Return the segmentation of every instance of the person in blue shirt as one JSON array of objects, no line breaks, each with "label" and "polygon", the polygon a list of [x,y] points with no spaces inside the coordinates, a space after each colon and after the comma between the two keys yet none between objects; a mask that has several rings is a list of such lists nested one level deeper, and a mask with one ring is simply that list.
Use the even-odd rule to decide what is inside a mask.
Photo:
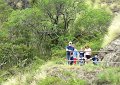
[{"label": "person in blue shirt", "polygon": [[75,48],[74,47],[73,56],[74,64],[76,64],[76,62],[79,56],[79,53],[77,49]]},{"label": "person in blue shirt", "polygon": [[93,58],[92,59],[94,65],[97,65],[99,60],[98,58],[98,54],[95,54]]},{"label": "person in blue shirt", "polygon": [[72,46],[72,42],[69,42],[69,44],[66,48],[66,55],[68,62],[69,65],[70,63],[69,59],[70,60],[73,61],[73,55],[74,47]]}]

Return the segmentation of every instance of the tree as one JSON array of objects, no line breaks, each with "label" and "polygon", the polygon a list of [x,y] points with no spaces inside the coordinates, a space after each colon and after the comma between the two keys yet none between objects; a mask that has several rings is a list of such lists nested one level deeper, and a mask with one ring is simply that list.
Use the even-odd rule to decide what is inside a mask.
[{"label": "tree", "polygon": [[86,31],[87,35],[91,35],[95,33],[103,33],[103,34],[108,30],[106,29],[109,25],[111,20],[111,15],[109,13],[102,9],[96,9],[92,8],[91,10],[91,8],[87,10],[80,16],[79,17],[76,21],[75,28],[85,32],[82,33],[85,33]]},{"label": "tree", "polygon": [[37,4],[43,12],[47,19],[48,17],[50,21],[53,25],[54,26],[58,28],[59,29],[63,29],[64,31],[68,30],[68,28],[71,20],[73,22],[75,20],[76,16],[76,14],[80,12],[82,10],[78,10],[80,11],[77,10],[82,8],[78,8],[81,3],[83,4],[84,3],[83,0],[66,0],[68,1],[62,0],[40,0],[39,4],[38,2]]},{"label": "tree", "polygon": [[86,9],[86,11],[77,18],[74,27],[75,25],[76,30],[80,30],[75,32],[75,36],[81,44],[86,44],[90,43],[88,44],[92,43],[93,48],[97,48],[95,47],[99,48],[101,47],[101,43],[103,40],[103,38],[105,34],[107,31],[107,29],[111,21],[112,16],[105,10],[100,8],[99,9],[90,8]]},{"label": "tree", "polygon": [[[54,32],[50,33],[51,35],[50,34],[52,41],[52,43],[56,45],[58,44],[60,39],[59,39],[61,36],[67,34],[65,33],[69,33],[69,31],[73,25],[77,15],[82,12],[82,11],[86,9],[86,4],[85,6],[84,0],[41,0],[37,2],[35,3],[37,4],[34,3],[36,7],[41,9],[44,16],[43,15],[43,19],[48,21],[53,25],[49,28]],[[53,35],[57,36],[56,37],[55,39]]]},{"label": "tree", "polygon": [[51,52],[50,42],[50,38],[47,31],[48,29],[49,31],[48,27],[50,23],[46,21],[43,21],[41,17],[42,15],[41,11],[39,9],[35,8],[28,8],[30,9],[20,10],[16,10],[12,12],[8,19],[8,21],[3,24],[3,30],[0,30],[1,32],[5,32],[3,31],[6,30],[6,35],[7,33],[5,40],[6,38],[6,42],[4,43],[0,43],[0,62],[6,62],[6,65],[12,66],[14,65],[18,65],[24,61],[25,61],[25,64],[27,64],[33,61],[36,56],[38,57],[46,60],[50,58]]}]

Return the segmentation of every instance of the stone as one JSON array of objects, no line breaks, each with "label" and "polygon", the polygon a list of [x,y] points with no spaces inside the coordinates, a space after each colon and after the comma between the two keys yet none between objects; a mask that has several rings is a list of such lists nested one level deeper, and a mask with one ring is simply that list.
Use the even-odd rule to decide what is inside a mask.
[{"label": "stone", "polygon": [[[99,53],[99,55],[102,61],[104,61],[107,66],[120,66],[120,36],[117,37],[117,38],[110,43],[104,48],[99,51],[108,51],[105,53]],[[106,63],[107,62],[109,63]]]}]

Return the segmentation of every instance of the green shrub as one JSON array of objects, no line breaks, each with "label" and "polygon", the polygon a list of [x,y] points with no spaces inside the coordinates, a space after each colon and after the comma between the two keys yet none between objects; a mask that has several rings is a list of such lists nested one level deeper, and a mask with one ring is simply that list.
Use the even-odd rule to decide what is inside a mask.
[{"label": "green shrub", "polygon": [[[63,84],[60,82],[62,82],[60,78],[56,77],[47,77],[44,79],[39,81],[38,85],[59,85]],[[60,84],[60,83],[61,83],[62,84]]]},{"label": "green shrub", "polygon": [[118,85],[120,84],[120,68],[107,68],[109,69],[105,69],[107,70],[103,72],[98,75],[98,78],[97,83],[100,85],[101,84],[105,84]]},{"label": "green shrub", "polygon": [[27,47],[27,46],[22,44],[20,45],[15,45],[11,43],[1,43],[0,46],[0,63],[6,63],[5,66],[8,67],[6,66],[10,67],[16,65],[22,67],[26,66],[28,64],[32,61],[33,57],[33,53],[34,51],[31,47]]},{"label": "green shrub", "polygon": [[70,79],[66,85],[87,85],[87,84],[85,80],[77,79]]},{"label": "green shrub", "polygon": [[73,78],[66,81],[61,79],[57,77],[54,77],[50,76],[52,77],[47,77],[44,79],[39,81],[38,85],[87,85],[86,81],[79,79],[73,79]]}]

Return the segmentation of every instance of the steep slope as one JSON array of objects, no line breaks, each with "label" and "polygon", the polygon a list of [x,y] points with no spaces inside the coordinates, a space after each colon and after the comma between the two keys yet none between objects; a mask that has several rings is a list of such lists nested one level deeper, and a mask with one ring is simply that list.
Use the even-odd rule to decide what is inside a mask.
[{"label": "steep slope", "polygon": [[[103,61],[109,62],[108,63],[105,63],[106,65],[109,65],[109,66],[120,66],[120,36],[119,36],[117,38],[107,45],[106,47],[102,49],[101,51],[109,51],[105,53],[101,53],[99,54],[103,58]],[[110,62],[112,62],[110,63]],[[115,62],[117,62],[115,63]],[[104,57],[104,58],[103,57]]]},{"label": "steep slope", "polygon": [[120,12],[118,15],[114,17],[111,24],[108,29],[108,33],[105,35],[104,40],[102,46],[104,47],[105,46],[113,40],[117,38],[115,37],[119,38],[116,36],[119,36],[120,34]]},{"label": "steep slope", "polygon": [[[105,35],[104,40],[102,45],[103,49],[100,50],[103,51],[109,51],[105,53],[99,53],[100,57],[105,59],[102,60],[104,61],[111,62],[111,63],[107,63],[107,65],[114,66],[120,66],[120,62],[119,64],[120,60],[120,13],[117,13],[119,14],[115,16],[109,28],[108,29],[108,33]],[[112,63],[113,62],[119,62],[117,63]]]},{"label": "steep slope", "polygon": [[71,66],[64,64],[60,65],[62,64],[56,64],[52,62],[47,62],[45,65],[41,66],[33,72],[28,71],[27,73],[18,73],[17,75],[13,76],[2,83],[1,85],[92,85],[96,83],[98,79],[98,74],[104,71],[104,69],[103,68],[98,66],[94,66],[93,64],[88,64],[90,65],[87,64],[83,66],[76,65]]}]

